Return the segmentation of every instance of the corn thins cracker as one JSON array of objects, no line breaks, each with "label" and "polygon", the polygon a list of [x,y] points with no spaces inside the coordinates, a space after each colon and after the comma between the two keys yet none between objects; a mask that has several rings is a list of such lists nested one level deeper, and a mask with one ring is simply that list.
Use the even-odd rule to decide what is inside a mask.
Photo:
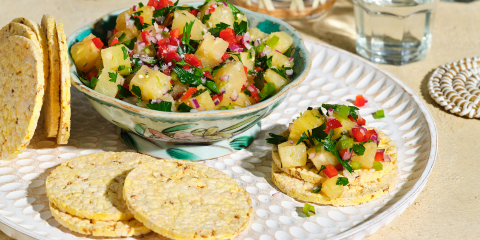
[{"label": "corn thins cracker", "polygon": [[71,108],[70,104],[71,98],[70,89],[71,85],[69,69],[68,58],[68,48],[66,42],[66,37],[63,28],[63,23],[59,21],[56,24],[57,35],[59,47],[60,79],[60,118],[57,139],[57,144],[67,144],[70,136],[70,130],[71,124],[70,120],[71,116]]},{"label": "corn thins cracker", "polygon": [[36,22],[26,18],[16,18],[11,21],[14,22],[19,23],[24,25],[31,29],[35,34],[40,45],[39,45],[41,50],[42,50],[43,55],[44,69],[44,75],[46,83],[48,81],[49,69],[49,59],[47,42],[46,37],[43,31],[40,27]]},{"label": "corn thins cracker", "polygon": [[6,37],[3,34],[0,38],[0,88],[2,92],[0,94],[0,122],[0,160],[6,160],[13,159],[26,148],[34,134],[42,105],[43,101],[45,80],[43,70],[43,60],[42,53],[34,41],[22,36],[12,36]]},{"label": "corn thins cracker", "polygon": [[56,137],[58,132],[60,116],[60,69],[59,50],[59,46],[55,24],[55,21],[51,15],[44,15],[41,22],[42,28],[46,37],[48,49],[49,66],[50,68],[48,80],[46,84],[45,102],[42,113],[44,120],[45,133],[47,137]]},{"label": "corn thins cracker", "polygon": [[124,183],[124,198],[130,211],[134,213],[135,218],[152,230],[164,236],[175,239],[230,239],[236,236],[249,225],[253,210],[251,200],[246,191],[233,179],[219,171],[204,165],[187,161],[170,159],[164,159],[153,162],[142,164],[129,173]]},{"label": "corn thins cracker", "polygon": [[331,199],[322,193],[314,193],[312,189],[318,185],[316,185],[290,176],[278,168],[276,164],[272,162],[272,180],[278,188],[289,196],[303,201],[314,202],[312,203],[340,206],[348,206],[361,204],[375,199],[381,196],[385,195],[393,189],[398,180],[398,169],[396,164],[392,170],[382,177],[370,182],[352,182],[347,185],[342,195],[335,199]]},{"label": "corn thins cracker", "polygon": [[82,218],[60,211],[54,204],[50,202],[50,211],[52,215],[60,224],[74,232],[96,236],[109,237],[117,237],[136,236],[144,234],[151,232],[151,230],[147,228],[141,223],[137,220],[133,219],[121,221],[94,221],[87,219]]},{"label": "corn thins cracker", "polygon": [[138,165],[143,163],[156,161],[158,160],[145,155],[134,153],[116,152],[106,152],[86,155],[71,159],[56,167],[49,175],[46,181],[46,192],[49,199],[60,211],[82,218],[93,220],[112,221],[128,220],[133,218],[133,214],[128,210],[125,202],[122,196],[124,179],[129,172]]}]

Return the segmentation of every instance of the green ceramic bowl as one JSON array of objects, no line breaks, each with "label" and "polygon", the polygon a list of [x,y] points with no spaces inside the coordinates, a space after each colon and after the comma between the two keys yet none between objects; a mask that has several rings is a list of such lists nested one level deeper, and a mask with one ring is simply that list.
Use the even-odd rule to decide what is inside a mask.
[{"label": "green ceramic bowl", "polygon": [[[275,32],[281,30],[286,32],[293,37],[295,50],[294,59],[294,72],[292,81],[272,97],[260,103],[243,108],[228,110],[214,110],[192,113],[170,112],[162,112],[139,107],[120,100],[103,95],[85,86],[79,79],[76,68],[70,54],[70,67],[73,86],[84,93],[96,110],[109,121],[127,131],[151,140],[166,142],[191,143],[214,142],[231,138],[244,132],[256,125],[260,120],[271,113],[288,95],[291,89],[297,86],[306,78],[310,65],[310,55],[306,48],[300,35],[295,29],[286,23],[273,17],[240,8],[246,14],[251,28],[256,27],[267,33]],[[127,9],[112,12],[100,18],[92,24],[83,27],[72,34],[67,41],[69,48],[75,43],[81,40],[91,33],[101,38],[105,39],[108,30],[112,30],[115,26],[116,16]],[[196,6],[203,4],[198,2],[189,5]]]}]

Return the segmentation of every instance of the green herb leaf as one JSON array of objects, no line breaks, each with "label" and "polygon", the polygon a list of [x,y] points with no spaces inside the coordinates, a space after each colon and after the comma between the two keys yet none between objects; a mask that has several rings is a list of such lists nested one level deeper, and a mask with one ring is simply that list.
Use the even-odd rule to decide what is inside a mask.
[{"label": "green herb leaf", "polygon": [[138,31],[142,31],[144,27],[141,22],[139,18],[137,17],[132,17],[134,16],[133,14],[131,19],[135,20],[134,21],[134,24]]},{"label": "green herb leaf", "polygon": [[134,16],[139,16],[144,12],[142,11],[138,11],[136,12],[135,12],[131,15]]},{"label": "green herb leaf", "polygon": [[88,87],[91,88],[91,82],[87,79],[84,77],[80,77],[79,75],[79,79]]},{"label": "green herb leaf", "polygon": [[257,74],[254,79],[254,84],[256,88],[261,89],[265,88],[266,85],[265,84],[264,74],[260,72],[260,73]]},{"label": "green herb leaf", "polygon": [[271,144],[275,144],[277,145],[287,141],[288,139],[286,137],[278,135],[271,133],[269,133],[269,134],[271,138],[267,138],[266,141],[266,142]]},{"label": "green herb leaf", "polygon": [[207,80],[205,84],[206,87],[213,92],[218,93],[216,94],[220,94],[220,90],[219,90],[217,85],[214,81],[210,80]]},{"label": "green herb leaf", "polygon": [[135,49],[134,48],[135,43],[137,39],[136,37],[134,38],[123,42],[124,45],[131,50]]},{"label": "green herb leaf", "polygon": [[321,185],[314,187],[313,190],[314,193],[319,193],[321,191],[322,187]]},{"label": "green herb leaf", "polygon": [[126,35],[123,31],[122,34],[118,37],[118,41],[120,42],[124,41],[123,40],[126,36]]},{"label": "green herb leaf", "polygon": [[345,186],[349,184],[348,178],[344,177],[338,177],[336,184],[337,185]]},{"label": "green herb leaf", "polygon": [[314,206],[311,205],[307,203],[306,202],[303,209],[303,213],[308,217],[309,217],[316,214]]},{"label": "green herb leaf", "polygon": [[113,73],[112,72],[108,72],[110,80],[109,78],[109,80],[110,82],[114,82],[115,83],[117,79],[118,74],[117,72]]},{"label": "green herb leaf", "polygon": [[269,68],[273,67],[272,66],[272,61],[273,57],[271,57],[267,59],[266,63]]},{"label": "green herb leaf", "polygon": [[201,85],[201,76],[198,76],[185,70],[184,69],[177,66],[173,68],[173,70],[178,76],[179,81],[184,84],[186,84]]},{"label": "green herb leaf", "polygon": [[92,77],[90,81],[90,85],[93,90],[96,86],[99,80],[97,80],[99,79],[93,76]]},{"label": "green herb leaf", "polygon": [[177,108],[178,111],[181,112],[190,112],[191,108],[192,110],[193,108],[184,103],[181,103]]},{"label": "green herb leaf", "polygon": [[317,174],[321,174],[319,173],[324,170],[325,168],[326,170],[326,168],[323,164],[317,173]]},{"label": "green herb leaf", "polygon": [[139,59],[135,58],[133,60],[134,66],[131,72],[131,73],[135,73],[139,71],[141,67],[141,65],[139,63]]},{"label": "green herb leaf", "polygon": [[151,109],[159,111],[167,112],[171,112],[172,103],[167,101],[163,101],[159,103],[150,104],[146,104],[147,109]]},{"label": "green herb leaf", "polygon": [[218,37],[219,37],[219,33],[223,30],[230,26],[230,25],[227,24],[222,22],[223,23],[215,24],[217,25],[213,28],[210,28],[209,31],[213,36]]},{"label": "green herb leaf", "polygon": [[205,24],[210,18],[212,14],[207,14],[209,15],[204,15],[202,19],[202,23]]},{"label": "green herb leaf", "polygon": [[246,33],[247,32],[248,24],[246,21],[241,21],[240,24],[236,22],[234,22],[234,30],[237,36],[238,35],[242,35]]},{"label": "green herb leaf", "polygon": [[[310,131],[308,129],[307,132],[302,133],[300,138],[296,144],[297,145],[304,141],[305,140],[309,138],[307,134],[308,133],[309,135]],[[308,143],[305,144],[308,146]]]},{"label": "green herb leaf", "polygon": [[143,8],[144,6],[145,5],[141,2],[138,3],[139,7],[139,8]]},{"label": "green herb leaf", "polygon": [[120,65],[118,68],[118,70],[119,72],[125,70],[126,66],[125,68],[125,65]]},{"label": "green herb leaf", "polygon": [[197,87],[197,91],[191,95],[192,99],[194,97],[196,97],[209,90],[205,89],[207,88],[199,89]]},{"label": "green herb leaf", "polygon": [[124,54],[124,60],[125,60],[129,57],[128,52],[126,48],[127,47],[122,46],[123,56]]},{"label": "green herb leaf", "polygon": [[275,72],[281,76],[286,79],[288,79],[288,76],[286,74],[286,69],[289,69],[287,68],[279,67],[281,68],[270,68],[271,70]]},{"label": "green herb leaf", "polygon": [[138,98],[142,98],[142,95],[140,87],[136,86],[137,85],[132,85],[131,93],[132,91],[134,95],[135,94]]},{"label": "green herb leaf", "polygon": [[353,146],[353,150],[356,154],[360,156],[364,155],[365,150],[366,150],[364,146],[363,147],[363,143],[359,143],[361,144],[354,144]]},{"label": "green herb leaf", "polygon": [[345,169],[346,169],[351,173],[353,173],[353,170],[351,166],[345,161],[341,158],[337,150],[336,151],[336,146],[335,141],[331,139],[331,135],[333,135],[333,129],[332,129],[329,134],[329,136],[323,140],[323,143],[325,150],[331,152],[337,159],[342,165]]},{"label": "green herb leaf", "polygon": [[132,96],[132,93],[126,88],[119,84],[117,86],[118,91],[118,95],[122,98],[127,98]]},{"label": "green herb leaf", "polygon": [[259,101],[260,102],[264,100],[270,96],[269,94],[265,94],[260,92],[259,95],[261,97]]}]

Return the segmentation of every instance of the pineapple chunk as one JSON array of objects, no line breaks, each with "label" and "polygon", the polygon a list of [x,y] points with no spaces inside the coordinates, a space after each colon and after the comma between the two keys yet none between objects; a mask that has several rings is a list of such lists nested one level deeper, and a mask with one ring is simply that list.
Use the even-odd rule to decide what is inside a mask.
[{"label": "pineapple chunk", "polygon": [[203,66],[212,68],[218,65],[223,61],[222,58],[223,55],[226,51],[229,45],[229,43],[220,38],[214,38],[214,36],[207,32],[204,39],[196,51],[195,56],[201,61]]},{"label": "pineapple chunk", "polygon": [[278,149],[283,168],[296,167],[300,167],[305,165],[307,160],[306,150],[306,146],[303,142],[297,145],[294,143],[292,144],[288,141],[278,145]]},{"label": "pineapple chunk", "polygon": [[[339,162],[335,156],[330,152],[326,151],[322,145],[320,152],[316,152],[314,157],[310,159],[318,170],[320,170],[322,165],[326,165],[330,164],[334,166],[335,166],[340,163]],[[314,146],[313,148],[309,148],[307,152],[308,156],[316,151]]]},{"label": "pineapple chunk", "polygon": [[272,66],[274,66],[278,68],[281,67],[293,67],[294,64],[293,61],[289,61],[289,58],[286,56],[282,54],[275,51],[273,52],[272,61]]},{"label": "pineapple chunk", "polygon": [[364,169],[371,169],[373,166],[373,162],[374,162],[377,149],[377,144],[373,142],[369,142],[364,144],[365,150],[364,155],[360,156],[354,154],[351,159],[352,161],[356,161],[361,163],[361,168]]},{"label": "pineapple chunk", "polygon": [[336,139],[340,137],[342,132],[347,131],[349,132],[350,136],[353,136],[351,131],[352,127],[357,126],[357,123],[352,121],[351,120],[347,118],[345,119],[339,118],[337,113],[334,113],[334,117],[337,118],[342,125],[343,126],[335,129],[334,130],[334,134],[332,137],[332,139]]},{"label": "pineapple chunk", "polygon": [[159,71],[151,69],[145,65],[140,68],[133,78],[130,82],[130,91],[132,91],[133,85],[138,86],[141,90],[141,98],[146,101],[153,99],[160,99],[171,89],[170,77]]},{"label": "pineapple chunk", "polygon": [[338,176],[331,178],[328,179],[323,182],[321,192],[331,199],[335,199],[339,197],[343,194],[344,190],[344,186],[340,185],[337,185],[336,183],[338,179]]},{"label": "pineapple chunk", "polygon": [[[115,98],[118,92],[118,88],[117,85],[123,85],[124,81],[124,79],[121,75],[116,72],[106,68],[104,68],[98,78],[98,82],[94,89],[96,91],[100,93],[110,97]],[[114,82],[110,81],[113,79],[109,76],[112,75],[116,75],[116,81]]]},{"label": "pineapple chunk", "polygon": [[302,133],[322,125],[326,120],[324,116],[319,113],[318,109],[311,109],[313,110],[308,110],[306,111],[302,114],[295,120],[294,121],[289,136],[289,141],[292,140],[296,143],[300,138]]},{"label": "pineapple chunk", "polygon": [[241,92],[239,94],[238,92],[238,97],[236,101],[233,101],[233,104],[236,106],[240,107],[244,107],[252,105],[252,103],[249,98],[245,93]]},{"label": "pineapple chunk", "polygon": [[[255,66],[254,67],[255,58],[254,54],[252,54],[249,52],[241,52],[240,55],[240,57],[244,66],[247,67],[248,70],[253,70]],[[235,55],[233,55],[233,58],[237,61],[239,61],[238,57]],[[272,63],[273,65],[273,61],[272,59]]]},{"label": "pineapple chunk", "polygon": [[[127,20],[128,19],[135,20],[131,17],[134,12],[132,8],[129,9],[119,14],[116,21],[116,27],[115,27],[117,31],[122,31],[127,29],[134,30],[134,33],[138,31],[134,25],[129,28],[126,26]],[[144,21],[144,23],[151,25],[152,23],[154,8],[150,6],[145,6],[141,8],[137,8],[137,12],[141,11],[143,12],[139,15],[143,17]]]},{"label": "pineapple chunk", "polygon": [[[242,85],[247,81],[247,77],[244,70],[242,63],[237,61],[233,61],[226,64],[218,70],[216,74],[213,76],[214,80],[217,84],[219,89],[225,88],[225,93],[224,98],[231,98],[234,92],[236,92],[238,96],[241,92]],[[222,81],[219,78],[222,76],[229,76],[228,80]]]},{"label": "pineapple chunk", "polygon": [[118,32],[111,37],[108,43],[109,43],[109,46],[115,37],[116,38],[118,39],[123,33],[125,33],[125,37],[123,38],[122,42],[130,40],[136,37],[138,37],[138,32],[135,27],[131,29],[126,29],[118,31]]},{"label": "pineapple chunk", "polygon": [[270,69],[268,69],[265,73],[265,81],[269,82],[274,84],[277,92],[288,83],[288,80],[283,77],[274,71]]},{"label": "pineapple chunk", "polygon": [[206,34],[207,30],[204,24],[197,18],[187,11],[185,10],[176,10],[174,13],[174,18],[173,20],[171,29],[173,30],[179,28],[180,32],[180,34],[183,34],[184,28],[184,26],[192,21],[194,21],[194,23],[191,30],[191,39],[194,40],[202,40],[203,36],[202,32]]},{"label": "pineapple chunk", "polygon": [[247,31],[250,35],[252,40],[254,41],[258,39],[260,39],[262,40],[268,37],[268,34],[267,34],[263,32],[257,28],[252,28],[247,30]]},{"label": "pineapple chunk", "polygon": [[85,38],[81,41],[76,43],[71,47],[71,51],[72,57],[76,66],[77,70],[86,73],[93,69],[96,61],[100,58],[100,50],[95,45],[92,40],[95,37],[92,33]]},{"label": "pineapple chunk", "polygon": [[289,49],[293,42],[293,38],[285,32],[283,31],[279,31],[281,32],[275,32],[270,34],[267,39],[267,43],[273,36],[277,36],[279,39],[277,43],[273,46],[271,47],[275,48],[272,50],[277,50],[281,52],[282,53],[284,53]]},{"label": "pineapple chunk", "polygon": [[[104,67],[118,72],[123,75],[128,75],[131,67],[130,57],[128,56],[128,51],[126,47],[122,44],[114,46],[104,49],[101,50],[101,54]],[[125,68],[123,70],[119,71],[118,70],[121,65],[122,67],[122,64]],[[125,55],[124,50],[127,54]]]},{"label": "pineapple chunk", "polygon": [[216,8],[214,12],[210,14],[210,16],[208,20],[204,21],[206,25],[210,28],[214,28],[217,24],[222,23],[228,24],[229,26],[233,27],[233,21],[234,23],[233,15],[231,9],[227,6],[226,6],[221,3],[217,3],[217,2],[213,0],[203,6],[200,10],[200,19],[204,20],[203,19],[205,15],[205,12],[209,9],[211,5],[216,4]]},{"label": "pineapple chunk", "polygon": [[[200,105],[204,107],[205,107],[206,110],[213,110],[215,109],[215,105],[208,91],[206,91],[195,97]],[[200,86],[196,89],[199,90],[205,89],[205,87],[204,86]]]}]

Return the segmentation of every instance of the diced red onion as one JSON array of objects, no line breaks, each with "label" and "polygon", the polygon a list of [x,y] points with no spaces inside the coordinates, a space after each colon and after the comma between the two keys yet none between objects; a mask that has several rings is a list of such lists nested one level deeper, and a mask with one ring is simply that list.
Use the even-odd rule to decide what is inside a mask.
[{"label": "diced red onion", "polygon": [[218,78],[220,79],[218,80],[223,81],[227,81],[228,80],[230,76],[228,75],[224,75]]},{"label": "diced red onion", "polygon": [[309,210],[308,212],[313,215],[317,214],[313,211]]},{"label": "diced red onion", "polygon": [[288,76],[293,75],[293,69],[288,69],[287,71],[286,69],[286,73],[285,71],[286,75],[290,75]]},{"label": "diced red onion", "polygon": [[361,126],[355,126],[351,128],[353,129],[352,130],[355,128],[361,129],[360,130],[363,135],[366,135],[368,131],[367,129]]},{"label": "diced red onion", "polygon": [[144,62],[149,62],[153,61],[153,57],[143,56],[139,56],[139,59]]},{"label": "diced red onion", "polygon": [[206,78],[205,77],[201,77],[201,81],[203,85],[204,84],[206,83]]},{"label": "diced red onion", "polygon": [[255,48],[256,47],[261,44],[261,43],[260,39],[256,39],[254,43]]},{"label": "diced red onion", "polygon": [[251,41],[251,37],[249,33],[250,32],[246,32],[243,37],[242,41],[244,45],[250,42]]},{"label": "diced red onion", "polygon": [[137,10],[137,6],[135,4],[132,9],[135,13]]},{"label": "diced red onion", "polygon": [[380,140],[378,134],[376,130],[373,131],[376,133],[371,135],[369,140],[373,140],[372,141],[378,144]]},{"label": "diced red onion", "polygon": [[384,162],[391,162],[391,160],[390,155],[386,154],[384,154]]},{"label": "diced red onion", "polygon": [[161,68],[161,71],[164,71],[169,68],[168,65],[164,64],[163,64]]},{"label": "diced red onion", "polygon": [[208,8],[205,12],[205,15],[209,15],[210,13],[209,9]]},{"label": "diced red onion", "polygon": [[281,53],[279,50],[275,49],[276,52]]},{"label": "diced red onion", "polygon": [[148,37],[147,35],[147,40],[150,42],[157,43],[157,41],[156,37],[149,35]]},{"label": "diced red onion", "polygon": [[313,159],[316,155],[316,152],[311,153],[309,155],[309,159]]},{"label": "diced red onion", "polygon": [[254,86],[251,85],[246,88],[251,92],[255,92],[256,90]]},{"label": "diced red onion", "polygon": [[232,101],[236,101],[238,98],[238,94],[236,88],[233,92],[231,97]]},{"label": "diced red onion", "polygon": [[190,101],[193,105],[194,107],[198,109],[200,106],[197,100],[198,99],[192,98],[191,97]]},{"label": "diced red onion", "polygon": [[158,65],[154,65],[152,69],[158,71],[160,69]]},{"label": "diced red onion", "polygon": [[137,49],[139,54],[145,47],[145,42],[142,41],[140,42],[135,43],[137,44]]},{"label": "diced red onion", "polygon": [[367,101],[369,100],[365,99],[365,104],[369,102]]},{"label": "diced red onion", "polygon": [[228,7],[226,6],[228,6],[226,2],[224,0],[223,2],[224,6]]},{"label": "diced red onion", "polygon": [[126,20],[126,28],[131,29],[132,29],[134,25],[134,21],[132,20]]},{"label": "diced red onion", "polygon": [[238,46],[234,45],[230,48],[232,51],[241,52],[243,51],[243,48],[239,48]]},{"label": "diced red onion", "polygon": [[216,105],[220,104],[220,102],[221,102],[219,98],[216,98],[214,101],[215,106]]},{"label": "diced red onion", "polygon": [[152,104],[159,103],[163,101],[162,99],[152,99],[151,102]]},{"label": "diced red onion", "polygon": [[278,196],[279,198],[281,193],[279,192],[275,192],[277,193],[272,194],[272,197],[278,198]]},{"label": "diced red onion", "polygon": [[289,58],[289,62],[293,61],[294,59],[295,58],[291,57]]},{"label": "diced red onion", "polygon": [[347,160],[351,158],[352,157],[352,153],[348,150],[346,151],[345,152],[342,157],[342,160]]},{"label": "diced red onion", "polygon": [[155,37],[157,40],[157,41],[162,39],[164,37],[160,34],[162,33],[157,33]]},{"label": "diced red onion", "polygon": [[226,91],[225,88],[226,87],[222,87],[220,90],[223,95]]},{"label": "diced red onion", "polygon": [[333,115],[333,111],[335,111],[331,108],[329,108],[328,111],[329,116]]},{"label": "diced red onion", "polygon": [[377,149],[377,154],[379,152],[383,154],[384,154],[385,150],[386,149]]},{"label": "diced red onion", "polygon": [[293,144],[295,142],[292,140],[291,139],[290,144]]},{"label": "diced red onion", "polygon": [[177,51],[178,47],[179,46],[168,45],[168,50],[171,51]]},{"label": "diced red onion", "polygon": [[260,57],[264,57],[266,55],[265,52],[261,52],[260,55]]}]

